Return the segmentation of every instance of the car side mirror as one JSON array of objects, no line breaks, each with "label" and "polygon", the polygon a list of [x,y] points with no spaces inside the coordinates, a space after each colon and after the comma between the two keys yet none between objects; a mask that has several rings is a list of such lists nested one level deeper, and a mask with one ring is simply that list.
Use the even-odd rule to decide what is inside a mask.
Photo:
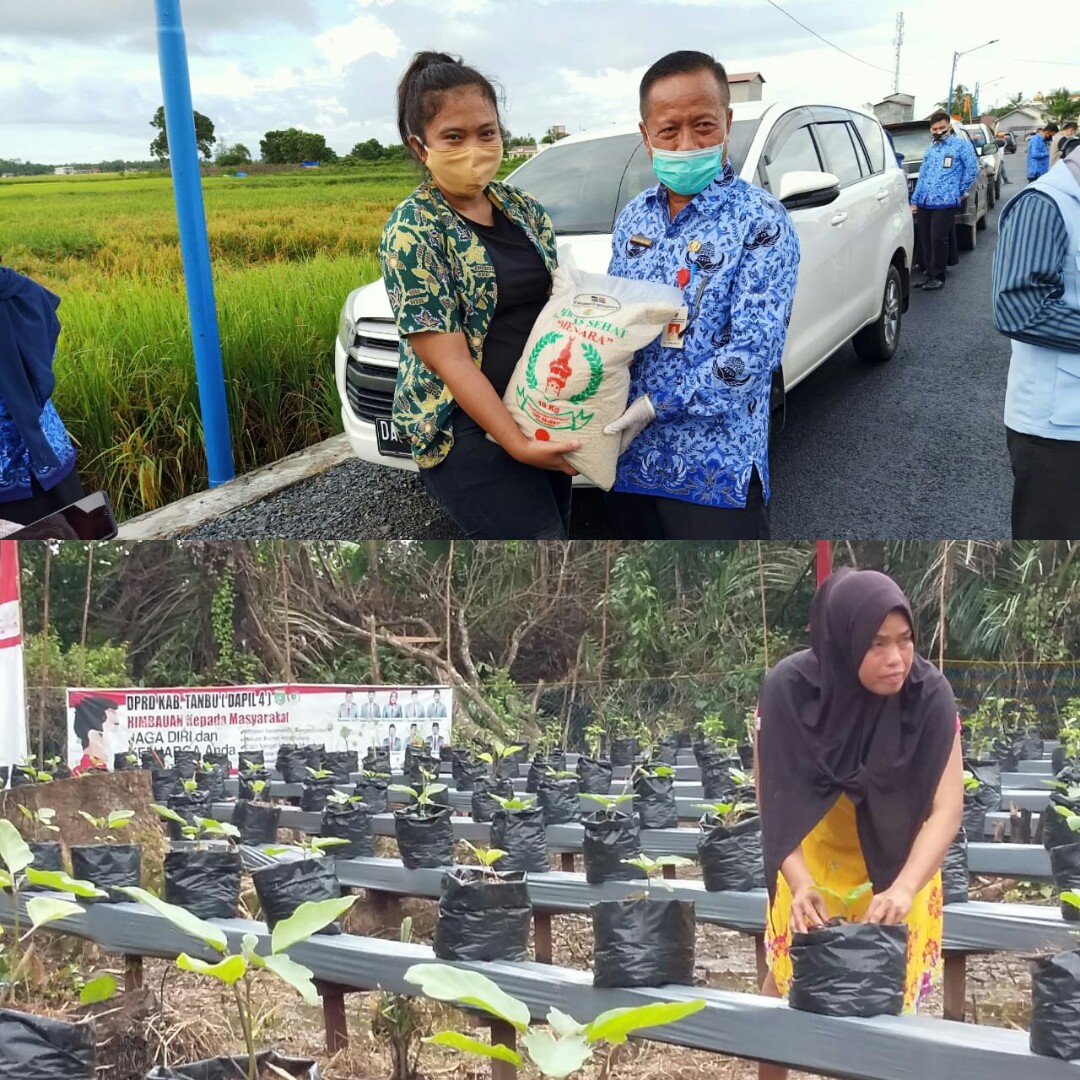
[{"label": "car side mirror", "polygon": [[830,173],[811,171],[794,171],[783,174],[778,186],[777,198],[788,211],[824,207],[835,201],[840,195],[840,182],[837,176]]}]

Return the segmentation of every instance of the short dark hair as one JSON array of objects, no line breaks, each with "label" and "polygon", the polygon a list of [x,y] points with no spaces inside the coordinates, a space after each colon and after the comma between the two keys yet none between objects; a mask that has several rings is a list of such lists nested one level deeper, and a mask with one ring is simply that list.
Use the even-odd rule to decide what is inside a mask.
[{"label": "short dark hair", "polygon": [[670,53],[654,63],[646,72],[641,80],[639,92],[639,108],[642,119],[646,117],[649,93],[656,82],[668,77],[681,74],[694,74],[701,71],[709,71],[714,75],[719,85],[723,102],[726,107],[730,105],[730,89],[725,68],[709,54],[692,50],[683,50]]},{"label": "short dark hair", "polygon": [[1051,121],[1052,122],[1047,123],[1043,129],[1043,130],[1051,133],[1052,134],[1059,132],[1059,127],[1055,122]]},{"label": "short dark hair", "polygon": [[84,750],[89,746],[89,733],[94,730],[101,732],[104,726],[107,711],[118,709],[117,704],[110,699],[95,696],[86,698],[75,707],[73,725],[74,733],[79,738]]},{"label": "short dark hair", "polygon": [[1077,128],[1077,121],[1073,120],[1066,120],[1062,125],[1061,130],[1066,130],[1072,128]]},{"label": "short dark hair", "polygon": [[397,93],[399,134],[408,154],[418,162],[419,158],[408,142],[411,134],[423,141],[426,127],[440,111],[444,93],[460,88],[477,87],[499,114],[499,95],[491,81],[478,71],[464,64],[462,60],[445,53],[423,51],[416,54],[399,82]]},{"label": "short dark hair", "polygon": [[952,122],[951,116],[943,110],[939,109],[934,112],[930,115],[928,122],[931,126],[943,120]]}]

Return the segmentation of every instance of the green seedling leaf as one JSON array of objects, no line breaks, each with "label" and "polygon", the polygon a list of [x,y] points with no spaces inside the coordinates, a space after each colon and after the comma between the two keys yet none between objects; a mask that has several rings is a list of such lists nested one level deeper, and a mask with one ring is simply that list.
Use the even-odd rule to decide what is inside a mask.
[{"label": "green seedling leaf", "polygon": [[1073,891],[1065,891],[1060,894],[1060,899],[1076,908],[1080,909],[1080,893]]},{"label": "green seedling leaf", "polygon": [[1069,829],[1074,832],[1080,832],[1080,815],[1070,813],[1066,818],[1066,823]]},{"label": "green seedling leaf", "polygon": [[562,1012],[552,1006],[547,1016],[547,1023],[560,1035],[566,1037],[576,1035],[584,1031],[586,1025],[580,1024],[571,1016]]},{"label": "green seedling leaf", "polygon": [[409,968],[404,975],[405,980],[420,987],[425,996],[481,1009],[498,1018],[506,1021],[522,1032],[527,1029],[530,1017],[528,1006],[507,994],[487,977],[475,972],[440,964],[417,964]]},{"label": "green seedling leaf", "polygon": [[184,827],[188,827],[188,822],[179,814],[171,808],[157,804],[152,804],[152,810],[161,818],[178,824]]},{"label": "green seedling leaf", "polygon": [[72,902],[51,897],[34,897],[27,902],[27,912],[35,929],[63,918],[84,914],[84,909],[79,905]]},{"label": "green seedling leaf", "polygon": [[97,830],[105,829],[107,819],[95,817],[80,809],[78,813],[87,823]]},{"label": "green seedling leaf", "polygon": [[183,970],[213,977],[230,986],[236,983],[247,973],[248,967],[247,961],[243,955],[237,954],[228,955],[216,963],[211,964],[184,953],[177,958],[177,966]]},{"label": "green seedling leaf", "polygon": [[447,790],[447,784],[438,783],[436,784],[430,784],[425,786],[423,794],[430,796]]},{"label": "green seedling leaf", "polygon": [[29,884],[46,888],[61,892],[66,892],[81,897],[94,897],[107,895],[104,891],[98,888],[88,881],[73,878],[63,871],[44,871],[31,866],[26,869],[26,877]]},{"label": "green seedling leaf", "polygon": [[269,846],[263,849],[266,854],[276,856],[285,854],[295,850],[295,848],[291,846]]},{"label": "green seedling leaf", "polygon": [[33,855],[29,847],[12,823],[5,819],[0,821],[0,856],[7,868],[9,874],[13,877],[21,872],[33,863]]},{"label": "green seedling leaf", "polygon": [[0,888],[9,889],[12,887],[12,876],[5,870],[0,870]]},{"label": "green seedling leaf", "polygon": [[211,819],[201,819],[200,824],[204,831],[212,835],[221,835],[235,839],[241,836],[240,829],[227,822],[221,822]]},{"label": "green seedling leaf", "polygon": [[339,898],[332,898],[318,902],[308,901],[300,905],[293,915],[277,924],[272,932],[271,949],[273,954],[282,953],[292,945],[307,939],[327,926],[350,909],[357,900],[356,895]]},{"label": "green seedling leaf", "polygon": [[454,1031],[443,1031],[422,1040],[425,1043],[449,1047],[465,1053],[508,1062],[520,1067],[524,1062],[520,1055],[502,1044],[489,1044]]},{"label": "green seedling leaf", "polygon": [[150,908],[167,919],[182,932],[206,944],[217,951],[224,953],[227,947],[227,940],[223,931],[209,922],[199,919],[182,908],[165,902],[153,894],[139,887],[119,887],[118,891],[124,893],[145,906]]},{"label": "green seedling leaf", "polygon": [[265,967],[265,960],[255,951],[258,945],[258,936],[249,933],[243,936],[241,944],[241,953],[248,962],[250,967],[261,968]]},{"label": "green seedling leaf", "polygon": [[332,837],[321,837],[313,840],[310,845],[313,851],[320,852],[326,849],[334,847],[347,845],[349,842],[346,838]]},{"label": "green seedling leaf", "polygon": [[112,975],[106,973],[97,977],[85,984],[80,993],[79,1000],[80,1004],[84,1006],[96,1004],[109,1000],[116,994],[118,987],[116,980]]},{"label": "green seedling leaf", "polygon": [[107,820],[108,829],[118,829],[127,826],[135,815],[135,812],[131,810],[119,810],[109,813]]},{"label": "green seedling leaf", "polygon": [[271,971],[296,990],[307,1004],[314,1006],[319,1004],[319,996],[313,980],[313,972],[309,969],[284,955],[278,954],[263,958],[262,966]]},{"label": "green seedling leaf", "polygon": [[607,1042],[617,1044],[625,1042],[628,1035],[639,1029],[659,1026],[678,1021],[703,1009],[706,1003],[703,999],[695,999],[687,1002],[655,1003],[638,1007],[614,1009],[603,1013],[585,1027],[584,1035],[589,1043]]},{"label": "green seedling leaf", "polygon": [[557,1039],[547,1030],[539,1029],[526,1032],[521,1040],[531,1059],[546,1077],[563,1078],[579,1071],[589,1061],[592,1052],[583,1034],[579,1034]]},{"label": "green seedling leaf", "polygon": [[419,793],[411,787],[406,785],[398,785],[394,784],[388,786],[388,791],[409,795],[415,799],[419,799]]},{"label": "green seedling leaf", "polygon": [[661,855],[654,860],[656,866],[662,868],[667,866],[682,867],[692,865],[693,860],[685,857],[674,855]]},{"label": "green seedling leaf", "polygon": [[478,759],[493,766],[494,763],[494,758],[492,754],[487,752],[482,752],[476,755]]}]

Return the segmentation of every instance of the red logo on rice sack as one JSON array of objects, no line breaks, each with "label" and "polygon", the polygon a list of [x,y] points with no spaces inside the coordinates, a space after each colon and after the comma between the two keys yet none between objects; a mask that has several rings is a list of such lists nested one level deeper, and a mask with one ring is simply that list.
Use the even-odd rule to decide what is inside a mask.
[{"label": "red logo on rice sack", "polygon": [[[580,340],[578,335],[553,331],[541,336],[530,354],[525,371],[527,387],[517,387],[517,406],[542,430],[566,429],[579,431],[591,421],[594,414],[578,407],[598,393],[604,378],[603,363],[599,349],[588,340]],[[547,362],[547,372],[542,393],[538,369],[542,358]]]}]

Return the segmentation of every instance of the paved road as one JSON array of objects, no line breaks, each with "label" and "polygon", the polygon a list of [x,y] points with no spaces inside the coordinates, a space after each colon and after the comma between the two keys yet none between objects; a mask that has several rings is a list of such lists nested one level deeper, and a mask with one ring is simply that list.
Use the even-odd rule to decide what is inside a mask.
[{"label": "paved road", "polygon": [[[903,321],[901,347],[888,365],[865,365],[848,345],[789,395],[786,426],[773,445],[773,536],[778,539],[830,538],[861,539],[1008,538],[1011,483],[1001,418],[1010,345],[993,328],[990,307],[991,267],[1000,202],[972,253],[963,253],[944,290],[928,294],[914,289],[910,309]],[[387,538],[450,538],[459,535],[411,474],[354,461],[202,528],[192,537]],[[602,495],[591,490],[576,495],[572,535],[582,538],[608,538]]]}]

